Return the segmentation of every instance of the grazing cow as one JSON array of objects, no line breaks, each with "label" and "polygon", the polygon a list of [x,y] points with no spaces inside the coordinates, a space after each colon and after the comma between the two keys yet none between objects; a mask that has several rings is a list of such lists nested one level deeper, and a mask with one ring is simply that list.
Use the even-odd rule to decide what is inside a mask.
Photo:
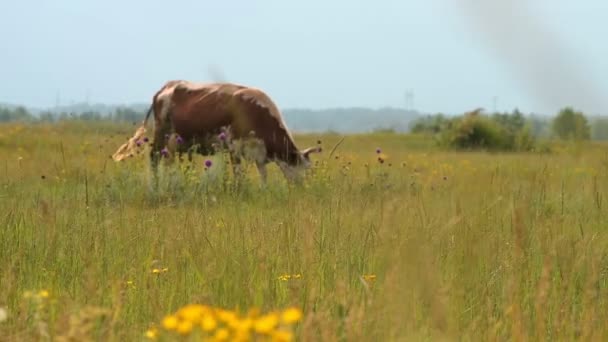
[{"label": "grazing cow", "polygon": [[[202,155],[214,155],[216,144],[221,143],[228,146],[235,173],[240,173],[241,159],[253,159],[264,183],[266,180],[266,163],[276,162],[288,181],[298,180],[301,170],[310,167],[309,153],[320,152],[321,148],[317,146],[301,150],[296,147],[292,136],[288,130],[276,105],[264,92],[258,89],[231,83],[211,83],[201,84],[180,80],[168,81],[154,96],[152,104],[140,129],[132,139],[131,143],[141,137],[150,114],[154,112],[155,128],[150,156],[152,169],[156,172],[161,155],[172,157],[176,151],[179,156],[186,151],[191,161],[193,150]],[[124,145],[114,156],[115,161],[124,159]]]}]

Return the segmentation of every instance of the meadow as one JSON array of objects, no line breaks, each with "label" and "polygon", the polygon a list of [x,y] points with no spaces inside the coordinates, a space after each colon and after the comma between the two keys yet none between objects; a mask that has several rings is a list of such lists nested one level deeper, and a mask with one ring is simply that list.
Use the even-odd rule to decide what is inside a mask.
[{"label": "meadow", "polygon": [[[146,153],[117,164],[108,157],[133,133],[133,126],[73,121],[54,124],[2,124],[0,128],[0,341],[105,341],[186,340],[205,336],[233,340],[237,325],[260,340],[337,341],[381,341],[608,340],[608,228],[606,195],[608,191],[608,146],[597,143],[552,143],[551,152],[505,153],[443,151],[427,137],[386,133],[347,136],[331,157],[329,151],[343,137],[336,135],[295,135],[296,144],[302,148],[321,142],[325,152],[312,156],[315,163],[302,186],[288,186],[274,165],[270,167],[269,184],[261,189],[256,168],[249,167],[248,181],[237,185],[227,172],[223,156],[212,157],[213,165],[205,170],[204,158],[163,168],[158,188],[152,186]],[[194,312],[191,323],[176,322]]]}]

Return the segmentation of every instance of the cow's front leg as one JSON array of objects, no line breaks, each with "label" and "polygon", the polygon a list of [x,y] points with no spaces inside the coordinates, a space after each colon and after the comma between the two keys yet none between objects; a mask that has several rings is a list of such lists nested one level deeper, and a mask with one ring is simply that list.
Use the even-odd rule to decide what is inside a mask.
[{"label": "cow's front leg", "polygon": [[256,164],[258,171],[260,175],[262,186],[266,186],[267,182],[267,174],[266,163],[264,162],[257,161]]},{"label": "cow's front leg", "polygon": [[242,178],[242,172],[243,174],[242,167],[242,162],[241,157],[235,154],[236,153],[231,153],[230,156],[231,163],[233,174],[234,177],[237,182]]}]

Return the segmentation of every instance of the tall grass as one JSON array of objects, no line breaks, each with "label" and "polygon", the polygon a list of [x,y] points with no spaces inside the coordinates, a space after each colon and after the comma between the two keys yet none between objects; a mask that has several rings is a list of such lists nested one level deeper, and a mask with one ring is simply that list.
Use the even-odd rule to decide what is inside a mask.
[{"label": "tall grass", "polygon": [[[5,308],[9,318],[0,324],[0,341],[60,339],[119,341],[143,340],[145,330],[187,303],[201,303],[245,312],[254,306],[265,311],[293,306],[301,308],[305,316],[296,329],[296,337],[302,341],[487,340],[606,340],[608,336],[608,240],[605,195],[608,189],[608,156],[603,145],[556,146],[552,154],[517,153],[503,154],[443,152],[432,148],[432,142],[395,134],[349,136],[330,159],[326,153],[314,157],[316,164],[303,187],[289,187],[274,166],[266,188],[261,188],[253,166],[249,171],[249,182],[237,186],[223,173],[224,162],[218,156],[209,170],[204,170],[201,156],[188,169],[186,164],[164,168],[158,189],[151,186],[146,153],[122,163],[113,163],[108,156],[131,134],[132,127],[70,123],[53,125],[0,125],[0,308]],[[301,148],[321,140],[327,152],[340,138],[336,136],[299,135],[295,138]],[[379,163],[376,148],[381,147],[384,163]]]}]

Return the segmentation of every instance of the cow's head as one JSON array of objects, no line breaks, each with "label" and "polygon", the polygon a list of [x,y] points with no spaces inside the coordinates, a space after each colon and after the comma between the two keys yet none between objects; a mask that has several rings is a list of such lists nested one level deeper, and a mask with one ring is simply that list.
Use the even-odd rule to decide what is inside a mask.
[{"label": "cow's head", "polygon": [[283,161],[278,162],[278,164],[285,177],[290,181],[298,183],[301,182],[304,171],[312,166],[310,158],[310,153],[320,153],[323,149],[319,146],[315,146],[302,150],[298,152],[298,162],[294,165],[290,165]]},{"label": "cow's head", "polygon": [[315,147],[310,147],[304,150],[300,151],[300,164],[305,168],[310,168],[311,165],[310,156],[311,153],[318,153],[322,152],[322,148],[319,146],[313,146]]}]

